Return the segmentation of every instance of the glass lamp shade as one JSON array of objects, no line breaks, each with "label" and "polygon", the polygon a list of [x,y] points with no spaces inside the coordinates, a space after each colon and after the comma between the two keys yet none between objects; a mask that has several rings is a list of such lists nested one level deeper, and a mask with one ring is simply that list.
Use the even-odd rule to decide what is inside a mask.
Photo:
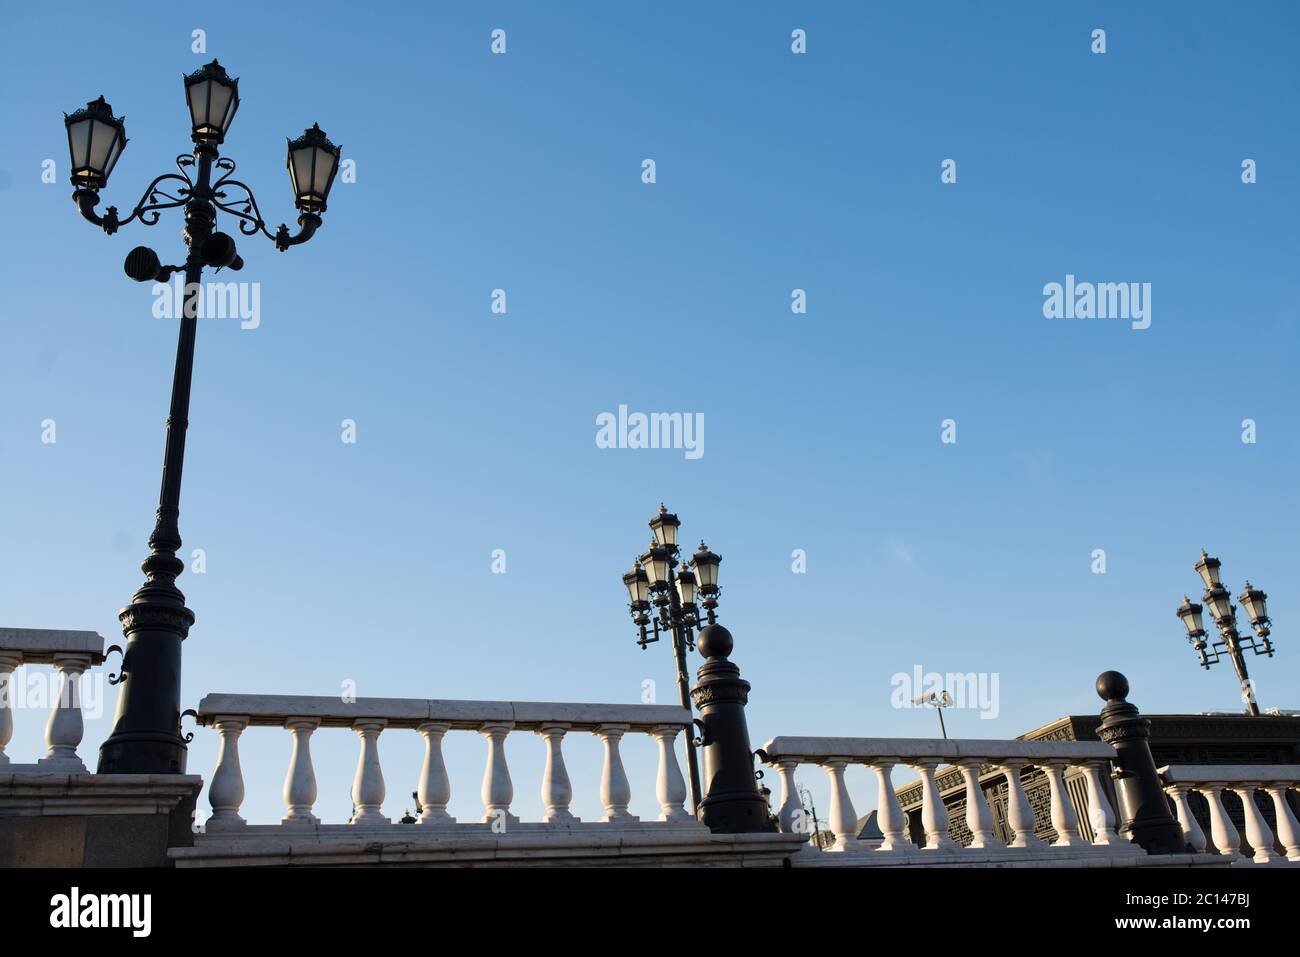
[{"label": "glass lamp shade", "polygon": [[195,143],[218,144],[222,143],[239,105],[238,79],[230,77],[216,59],[183,78],[186,96],[191,115],[192,127],[192,138]]},{"label": "glass lamp shade", "polygon": [[718,566],[721,560],[720,556],[710,551],[702,541],[699,549],[692,558],[690,563],[698,578],[698,587],[700,592],[705,595],[711,595],[717,593]]},{"label": "glass lamp shade", "polygon": [[631,602],[634,608],[640,608],[647,602],[649,595],[649,582],[648,577],[641,563],[637,561],[634,565],[633,570],[623,575],[623,582],[628,589]]},{"label": "glass lamp shade", "polygon": [[1193,567],[1200,575],[1207,589],[1212,589],[1220,585],[1220,561],[1216,558],[1208,556],[1206,552],[1202,551],[1200,560]]},{"label": "glass lamp shade", "polygon": [[1245,609],[1250,618],[1252,626],[1268,623],[1267,608],[1266,604],[1267,596],[1263,591],[1253,588],[1247,580],[1244,585],[1243,593],[1237,599]]},{"label": "glass lamp shade", "polygon": [[1189,598],[1185,595],[1183,604],[1177,609],[1176,613],[1186,628],[1189,639],[1194,639],[1205,634],[1202,619],[1202,605],[1191,602]]},{"label": "glass lamp shade", "polygon": [[85,107],[65,116],[71,163],[71,181],[74,186],[98,190],[104,187],[126,143],[124,119],[113,116],[111,107],[101,95]]},{"label": "glass lamp shade", "polygon": [[1229,592],[1220,585],[1207,590],[1203,598],[1214,620],[1221,625],[1229,621],[1232,615],[1232,607]]},{"label": "glass lamp shade", "polygon": [[666,507],[661,504],[658,514],[650,520],[649,525],[654,535],[656,544],[672,549],[677,547],[677,531],[680,526],[680,522],[677,516],[666,511]]},{"label": "glass lamp shade", "polygon": [[676,583],[679,599],[684,608],[694,605],[696,597],[697,583],[696,576],[684,564],[679,567],[676,576]]},{"label": "glass lamp shade", "polygon": [[305,131],[303,136],[288,142],[286,163],[289,171],[297,208],[306,213],[319,213],[325,211],[329,193],[337,171],[342,148],[333,144],[315,123],[312,128]]},{"label": "glass lamp shade", "polygon": [[650,587],[653,592],[660,592],[666,590],[669,586],[669,578],[672,565],[669,549],[656,545],[651,545],[647,552],[641,557],[640,561],[646,568],[650,582]]}]

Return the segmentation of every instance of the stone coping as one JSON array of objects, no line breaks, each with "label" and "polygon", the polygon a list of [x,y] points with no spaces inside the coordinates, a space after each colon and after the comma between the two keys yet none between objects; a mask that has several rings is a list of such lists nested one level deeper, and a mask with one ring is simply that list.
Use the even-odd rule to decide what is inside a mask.
[{"label": "stone coping", "polygon": [[[713,833],[699,820],[663,821],[647,819],[627,822],[610,822],[591,820],[561,822],[521,821],[510,824],[504,834],[493,830],[494,825],[477,821],[358,824],[301,823],[249,824],[205,831],[199,839],[211,843],[246,842],[316,843],[323,844],[363,842],[407,843],[490,840],[552,843],[557,840],[607,838],[612,834],[625,841],[661,840],[666,837],[696,839]],[[807,841],[807,835],[787,835],[792,839]]]},{"label": "stone coping", "polygon": [[549,866],[650,865],[779,866],[807,840],[807,835],[773,833],[751,834],[714,834],[701,826],[661,823],[641,826],[602,825],[548,826],[531,832],[512,828],[509,833],[459,833],[452,829],[424,829],[417,825],[393,825],[402,833],[378,835],[370,828],[337,827],[362,831],[349,839],[320,840],[309,834],[297,836],[278,827],[249,826],[263,834],[238,835],[196,835],[195,846],[171,848],[168,852],[176,867],[403,865],[448,866],[536,865]]},{"label": "stone coping", "polygon": [[933,758],[949,762],[964,759],[991,761],[1021,759],[1028,761],[1058,759],[1068,761],[1091,760],[1111,760],[1116,756],[1112,746],[1103,742],[1072,742],[980,739],[809,737],[786,736],[770,739],[763,747],[771,765],[786,757],[812,763],[835,759],[860,760],[882,757],[893,757],[901,759]]},{"label": "stone coping", "polygon": [[903,855],[886,852],[818,852],[810,848],[794,855],[790,861],[795,868],[883,868],[1072,869],[1156,867],[1173,868],[1206,867],[1223,868],[1233,866],[1233,860],[1216,854],[1147,855],[1139,846],[1118,845],[1112,848],[1091,846],[1079,848],[1014,849],[981,851],[967,848],[958,853],[938,853],[926,851]]},{"label": "stone coping", "polygon": [[177,774],[97,774],[86,772],[0,771],[0,817],[159,813],[168,811],[189,795],[197,793],[203,784],[202,776]]},{"label": "stone coping", "polygon": [[1300,765],[1243,765],[1168,765],[1158,769],[1164,784],[1195,784],[1276,783],[1300,784]]},{"label": "stone coping", "polygon": [[603,725],[629,725],[628,730],[645,731],[662,724],[686,728],[691,722],[690,711],[678,705],[646,705],[393,698],[359,698],[349,703],[336,696],[309,696],[212,693],[205,695],[197,708],[199,725],[209,725],[221,717],[245,718],[253,726],[281,726],[290,718],[318,719],[324,727],[350,727],[360,719],[383,720],[388,727],[415,728],[425,723],[442,722],[453,728],[475,730],[488,723],[509,723],[519,730],[535,730],[551,724],[567,724],[572,730],[593,730]]},{"label": "stone coping", "polygon": [[96,632],[71,630],[0,628],[0,655],[7,653],[17,653],[25,663],[51,663],[55,654],[89,654],[93,665],[104,661],[104,638]]}]

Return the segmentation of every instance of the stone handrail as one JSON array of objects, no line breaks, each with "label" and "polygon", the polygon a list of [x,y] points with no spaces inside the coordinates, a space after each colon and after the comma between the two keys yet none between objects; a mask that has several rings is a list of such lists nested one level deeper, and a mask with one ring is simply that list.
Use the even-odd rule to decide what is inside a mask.
[{"label": "stone handrail", "polygon": [[[830,850],[842,853],[867,851],[884,856],[924,859],[929,852],[956,854],[1028,854],[1050,848],[1036,835],[1033,812],[1020,780],[1021,769],[1030,765],[1043,769],[1050,787],[1051,823],[1058,837],[1049,847],[1086,853],[1098,846],[1122,854],[1142,854],[1141,849],[1117,835],[1115,818],[1102,781],[1116,752],[1107,743],[1005,740],[819,737],[777,737],[764,744],[762,758],[780,772],[783,799],[778,818],[783,832],[807,828],[794,780],[795,769],[802,764],[820,765],[828,772],[831,794],[830,825],[837,839]],[[860,840],[856,830],[857,818],[843,773],[851,763],[870,767],[878,777],[877,818],[883,841]],[[973,837],[965,848],[950,838],[948,814],[935,783],[935,771],[941,764],[958,767],[966,786],[966,823]],[[920,774],[923,800],[922,822],[927,840],[923,848],[911,843],[905,831],[906,820],[892,782],[892,769],[901,763]],[[992,814],[980,783],[981,768],[990,765],[1002,771],[1008,783],[1008,823],[1015,839],[1006,845],[994,835]],[[1087,781],[1089,818],[1096,836],[1090,845],[1080,833],[1078,818],[1064,786],[1064,769],[1078,767]]]},{"label": "stone handrail", "polygon": [[[1208,804],[1211,824],[1212,853],[1234,858],[1240,855],[1241,836],[1227,814],[1222,801],[1222,791],[1234,791],[1241,800],[1246,833],[1245,838],[1253,853],[1250,859],[1257,863],[1276,863],[1283,860],[1300,861],[1300,826],[1288,802],[1288,791],[1300,788],[1300,765],[1169,765],[1159,769],[1162,784],[1175,805],[1177,816],[1189,845],[1199,852],[1207,850],[1207,838],[1191,809],[1188,798],[1193,791],[1201,794]],[[1285,858],[1275,850],[1273,834],[1255,802],[1256,790],[1264,790],[1272,798],[1277,828],[1277,839],[1285,850]]]},{"label": "stone handrail", "polygon": [[563,737],[570,731],[591,732],[604,743],[604,763],[599,790],[606,824],[634,824],[639,819],[628,811],[631,791],[618,746],[625,733],[649,734],[659,742],[659,764],[656,788],[661,822],[694,823],[694,819],[683,807],[687,792],[675,751],[676,737],[691,726],[690,712],[679,706],[382,698],[359,698],[349,702],[336,697],[223,694],[208,694],[197,709],[198,724],[215,728],[221,738],[220,756],[208,790],[213,812],[206,825],[207,833],[240,830],[246,823],[239,813],[245,792],[238,752],[239,737],[247,726],[280,726],[292,733],[293,749],[283,791],[287,810],[281,824],[290,827],[315,827],[322,822],[312,813],[317,794],[309,740],[319,727],[352,728],[359,736],[359,758],[351,795],[356,808],[352,825],[391,825],[380,809],[386,793],[378,748],[380,733],[387,729],[415,730],[425,738],[425,758],[419,781],[420,825],[454,825],[456,821],[446,810],[452,790],[442,755],[442,737],[452,729],[482,733],[488,746],[481,795],[485,810],[481,823],[503,828],[520,822],[509,810],[514,794],[505,751],[505,738],[513,731],[533,731],[544,739],[547,755],[542,787],[546,824],[576,824],[579,820],[569,809],[572,791],[562,752]]},{"label": "stone handrail", "polygon": [[[81,772],[87,769],[76,751],[85,732],[81,706],[80,679],[89,668],[102,662],[105,658],[103,637],[92,631],[0,628],[0,767],[9,772]],[[23,664],[52,664],[59,673],[60,685],[46,728],[47,753],[34,764],[13,764],[4,750],[12,738],[13,728],[11,679],[14,671]]]}]

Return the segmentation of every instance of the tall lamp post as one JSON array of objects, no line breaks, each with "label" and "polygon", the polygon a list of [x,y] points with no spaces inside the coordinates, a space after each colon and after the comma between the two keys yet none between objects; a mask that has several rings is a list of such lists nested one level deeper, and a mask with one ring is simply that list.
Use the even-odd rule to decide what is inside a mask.
[{"label": "tall lamp post", "polygon": [[1254,635],[1244,640],[1238,632],[1235,607],[1230,599],[1230,593],[1221,582],[1219,560],[1202,551],[1200,559],[1193,567],[1200,575],[1206,587],[1203,600],[1209,608],[1220,635],[1219,641],[1207,642],[1202,619],[1202,605],[1193,602],[1186,596],[1176,613],[1186,628],[1188,640],[1199,655],[1201,666],[1207,670],[1220,661],[1225,651],[1232,662],[1242,689],[1242,696],[1249,714],[1258,716],[1260,711],[1248,673],[1243,648],[1248,648],[1256,654],[1273,655],[1273,647],[1270,640],[1270,620],[1267,615],[1266,594],[1246,582],[1242,593],[1237,599],[1246,610],[1255,633],[1263,644],[1257,644]]},{"label": "tall lamp post", "polygon": [[[658,514],[648,522],[654,536],[646,552],[636,559],[632,570],[621,577],[630,595],[630,612],[639,632],[638,643],[643,650],[663,634],[671,635],[676,662],[680,703],[691,712],[690,677],[686,662],[686,651],[694,649],[694,631],[700,624],[701,607],[709,625],[716,623],[715,610],[720,590],[716,579],[721,557],[710,551],[703,542],[688,564],[676,562],[680,551],[676,536],[681,521],[661,504]],[[701,788],[695,737],[687,733],[688,768],[693,806],[697,814],[701,801]]]},{"label": "tall lamp post", "polygon": [[267,228],[250,187],[234,178],[235,162],[218,154],[239,105],[238,82],[215,60],[182,79],[192,127],[193,151],[175,158],[178,173],[163,173],[151,182],[128,217],[119,220],[117,208],[110,205],[101,217],[94,209],[127,142],[124,123],[101,96],[65,118],[71,160],[73,199],[81,215],[109,235],[136,219],[149,227],[159,222],[161,210],[184,207],[186,257],[182,265],[162,265],[157,254],[143,245],[130,251],[123,266],[129,278],[141,282],[164,282],[177,272],[184,272],[185,289],[167,427],[161,488],[149,553],[141,567],[147,579],[119,615],[127,642],[113,730],[100,748],[99,773],[179,773],[185,770],[186,743],[179,734],[180,712],[181,644],[195,619],[175,581],[185,566],[176,555],[181,546],[178,517],[197,323],[203,295],[200,283],[204,268],[240,270],[243,265],[232,236],[216,229],[218,213],[233,216],[245,237],[261,232],[281,251],[309,240],[320,226],[341,153],[316,125],[288,144],[287,165],[299,215],[296,234],[282,224],[273,235]]}]

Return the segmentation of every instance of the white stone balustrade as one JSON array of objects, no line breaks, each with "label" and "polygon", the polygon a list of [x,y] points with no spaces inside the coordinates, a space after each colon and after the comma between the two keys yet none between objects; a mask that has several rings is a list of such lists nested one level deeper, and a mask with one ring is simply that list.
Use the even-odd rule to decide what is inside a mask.
[{"label": "white stone balustrade", "polygon": [[[208,694],[197,709],[197,724],[214,728],[221,737],[220,756],[208,790],[213,813],[205,825],[208,834],[239,835],[248,827],[240,813],[245,788],[239,761],[239,739],[247,727],[279,727],[291,733],[291,750],[283,793],[286,811],[279,827],[321,829],[322,823],[313,811],[318,791],[309,743],[314,735],[331,728],[352,728],[359,740],[358,763],[351,793],[355,809],[350,826],[394,828],[408,835],[414,828],[396,825],[381,811],[386,792],[379,742],[397,732],[416,731],[424,738],[425,756],[418,783],[419,826],[427,829],[478,827],[504,834],[521,821],[511,810],[514,794],[506,745],[524,731],[540,736],[547,760],[540,787],[546,817],[525,827],[588,828],[672,826],[706,830],[684,807],[687,793],[678,755],[683,733],[690,730],[690,713],[679,706],[368,698],[345,702],[338,697]],[[473,824],[460,824],[446,811],[453,791],[441,750],[446,733],[457,731],[477,732],[485,740],[486,752],[481,792],[484,814]],[[590,733],[602,742],[605,757],[598,791],[605,813],[600,820],[583,823],[568,809],[574,793],[562,752],[564,739],[574,733]],[[627,735],[646,735],[655,741],[659,760],[654,795],[660,810],[657,821],[643,824],[628,809],[633,793],[619,748]]]},{"label": "white stone balustrade", "polygon": [[[1273,864],[1285,861],[1300,862],[1300,826],[1288,795],[1291,791],[1300,791],[1300,765],[1171,765],[1158,769],[1166,791],[1173,800],[1178,819],[1188,843],[1195,849],[1259,864]],[[1224,791],[1235,793],[1242,807],[1246,843],[1249,848],[1249,857],[1242,854],[1242,834],[1232,822],[1223,800]],[[1209,841],[1192,811],[1189,799],[1190,793],[1198,793],[1207,801],[1211,825]],[[1271,799],[1276,823],[1276,834],[1268,825],[1255,800],[1257,791],[1263,791]]]},{"label": "white stone balustrade", "polygon": [[[104,661],[104,638],[95,632],[40,629],[0,628],[0,768],[7,772],[81,772],[87,769],[77,752],[84,731],[81,700],[81,680],[86,670]],[[48,752],[35,763],[17,765],[5,751],[13,736],[13,696],[19,692],[12,680],[15,670],[24,664],[52,664],[59,674],[59,687],[52,702],[45,735]]]},{"label": "white stone balustrade", "polygon": [[[837,839],[829,851],[850,855],[872,855],[879,863],[908,863],[1019,860],[1068,855],[1091,856],[1106,855],[1124,862],[1145,854],[1140,847],[1120,838],[1104,781],[1116,752],[1104,742],[821,737],[777,737],[762,746],[768,763],[778,770],[782,784],[782,802],[778,816],[783,832],[811,831],[795,789],[795,770],[801,765],[822,766],[830,780],[829,824]],[[869,841],[857,838],[857,820],[844,772],[854,764],[873,770],[876,778],[877,823],[884,839]],[[956,767],[965,785],[965,823],[972,835],[968,845],[959,845],[949,834],[949,816],[936,783],[936,770],[942,766]],[[905,816],[891,780],[894,768],[900,764],[915,770],[921,781],[923,847],[908,839]],[[1026,765],[1043,770],[1050,793],[1050,822],[1057,838],[1050,845],[1036,836],[1033,812],[1019,777]],[[993,814],[984,791],[991,773],[1003,775],[1007,784],[1006,823],[1014,837],[1006,844],[995,835]],[[1090,844],[1080,833],[1079,819],[1066,791],[1065,770],[1079,769],[1087,786],[1088,819],[1096,836]]]}]

